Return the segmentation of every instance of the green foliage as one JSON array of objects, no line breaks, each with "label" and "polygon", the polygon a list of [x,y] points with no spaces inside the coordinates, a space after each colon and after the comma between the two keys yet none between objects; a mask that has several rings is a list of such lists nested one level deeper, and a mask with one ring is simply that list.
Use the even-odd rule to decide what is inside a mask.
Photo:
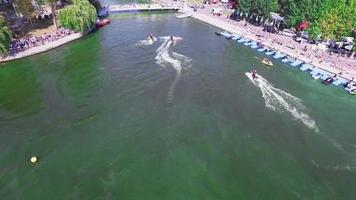
[{"label": "green foliage", "polygon": [[63,9],[59,12],[59,18],[63,27],[66,28],[73,30],[77,32],[84,32],[92,28],[94,25],[96,21],[96,11],[95,7],[90,4],[87,0],[72,0],[73,5],[68,6]]},{"label": "green foliage", "polygon": [[238,6],[239,10],[250,13],[254,13],[259,15],[261,16],[268,17],[270,14],[270,12],[275,12],[278,8],[278,1],[276,0],[238,0]]},{"label": "green foliage", "polygon": [[1,14],[0,17],[0,54],[3,54],[7,52],[9,47],[10,42],[12,37],[10,29],[8,27],[4,17]]},{"label": "green foliage", "polygon": [[237,2],[238,9],[245,12],[254,13],[259,14],[257,15],[268,17],[270,12],[277,11],[285,17],[287,25],[294,27],[301,22],[305,20],[311,22],[311,28],[308,30],[311,37],[316,38],[320,36],[325,39],[339,39],[345,36],[351,36],[351,31],[356,29],[356,0],[236,0]]},{"label": "green foliage", "polygon": [[322,38],[327,39],[335,39],[339,40],[343,37],[351,35],[351,31],[356,28],[356,6],[355,1],[339,0],[324,0],[320,7],[314,12],[314,16],[311,19],[312,24],[312,28],[318,28],[321,30]]},{"label": "green foliage", "polygon": [[322,32],[321,31],[320,27],[315,25],[313,26],[312,27],[308,29],[309,38],[312,39],[319,39],[321,35]]}]

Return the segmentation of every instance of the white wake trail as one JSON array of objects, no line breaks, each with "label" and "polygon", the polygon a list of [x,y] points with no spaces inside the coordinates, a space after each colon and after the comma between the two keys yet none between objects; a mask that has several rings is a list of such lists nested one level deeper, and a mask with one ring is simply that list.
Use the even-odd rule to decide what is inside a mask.
[{"label": "white wake trail", "polygon": [[134,45],[138,46],[149,46],[153,44],[157,41],[157,38],[155,37],[152,38],[154,39],[148,38],[144,40],[141,40]]},{"label": "white wake trail", "polygon": [[169,36],[161,37],[160,37],[162,44],[156,51],[157,54],[155,58],[157,64],[164,68],[168,65],[171,65],[176,71],[176,75],[174,80],[169,88],[168,95],[168,99],[170,102],[173,98],[174,91],[178,82],[179,82],[180,76],[181,78],[182,69],[186,69],[190,67],[191,61],[191,59],[185,56],[172,51],[171,52],[171,47],[173,44],[174,46],[177,41],[182,40],[182,38],[176,37],[174,37],[174,41],[172,41]]},{"label": "white wake trail", "polygon": [[255,86],[259,87],[262,93],[262,97],[264,98],[266,107],[278,112],[283,112],[285,111],[290,113],[295,119],[300,121],[309,128],[319,132],[319,130],[314,120],[306,114],[306,109],[301,100],[298,98],[286,92],[275,87],[265,79],[258,74],[256,79],[252,78],[251,73],[246,73],[246,75],[252,82]]}]

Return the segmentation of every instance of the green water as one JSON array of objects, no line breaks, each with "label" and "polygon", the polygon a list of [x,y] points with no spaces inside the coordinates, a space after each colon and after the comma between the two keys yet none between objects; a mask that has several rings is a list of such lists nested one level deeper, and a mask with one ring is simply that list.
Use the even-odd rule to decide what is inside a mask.
[{"label": "green water", "polygon": [[[249,48],[215,35],[217,29],[192,19],[178,19],[173,14],[114,16],[110,25],[80,40],[46,53],[0,66],[0,199],[59,199],[130,199],[134,200],[149,199],[191,200],[204,199],[251,199],[274,200],[281,199],[350,200],[356,198],[356,125],[355,121],[356,99],[335,86],[324,86],[318,81],[311,80],[309,75],[276,61],[272,68],[265,67],[255,58],[264,56]],[[273,110],[267,107],[261,92],[244,74],[253,68],[275,87],[289,93],[303,101],[303,113],[316,123],[317,130],[307,126],[285,109]],[[158,65],[156,61],[157,50],[163,42],[157,42],[150,46],[136,46],[137,42],[145,38],[151,32],[158,36],[174,35],[184,38],[169,49],[190,58],[190,62],[184,66],[170,98],[168,94],[177,75],[177,71],[169,64]],[[28,161],[33,154],[39,156],[40,162],[33,165]]]}]

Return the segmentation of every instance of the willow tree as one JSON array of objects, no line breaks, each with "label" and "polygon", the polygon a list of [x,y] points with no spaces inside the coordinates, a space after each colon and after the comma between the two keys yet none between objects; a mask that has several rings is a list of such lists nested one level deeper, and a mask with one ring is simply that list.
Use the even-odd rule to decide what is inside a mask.
[{"label": "willow tree", "polygon": [[84,32],[91,29],[95,24],[97,16],[95,7],[92,5],[86,0],[73,0],[73,5],[70,5],[66,7],[59,12],[59,18],[62,26],[69,29],[73,30],[77,32]]},{"label": "willow tree", "polygon": [[1,14],[0,16],[0,54],[4,54],[8,51],[11,40],[11,32],[7,25],[7,24],[4,17]]}]

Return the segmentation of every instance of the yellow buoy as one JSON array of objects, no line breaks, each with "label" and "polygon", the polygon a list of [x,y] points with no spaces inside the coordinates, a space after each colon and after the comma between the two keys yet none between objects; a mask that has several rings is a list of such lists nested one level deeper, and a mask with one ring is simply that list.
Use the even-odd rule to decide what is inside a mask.
[{"label": "yellow buoy", "polygon": [[38,161],[38,157],[34,156],[33,157],[32,156],[30,160],[31,162],[32,163],[36,163]]}]

